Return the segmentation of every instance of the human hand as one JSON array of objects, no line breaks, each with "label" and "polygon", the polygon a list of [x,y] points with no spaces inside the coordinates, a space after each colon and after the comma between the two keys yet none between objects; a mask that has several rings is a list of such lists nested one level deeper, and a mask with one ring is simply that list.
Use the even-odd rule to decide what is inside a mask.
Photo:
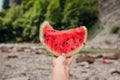
[{"label": "human hand", "polygon": [[53,57],[52,63],[53,67],[53,73],[52,80],[69,80],[70,66],[70,65],[73,60],[73,56],[69,58],[66,58],[65,55],[62,55],[58,57]]},{"label": "human hand", "polygon": [[68,58],[66,58],[64,54],[58,57],[53,57],[53,61],[52,62],[53,68],[58,66],[59,67],[63,67],[69,71],[70,65],[73,60],[74,57],[73,56]]}]

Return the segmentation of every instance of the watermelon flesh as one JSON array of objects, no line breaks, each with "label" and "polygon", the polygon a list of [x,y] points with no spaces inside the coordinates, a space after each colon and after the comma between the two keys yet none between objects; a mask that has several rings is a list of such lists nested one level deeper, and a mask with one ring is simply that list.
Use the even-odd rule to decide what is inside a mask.
[{"label": "watermelon flesh", "polygon": [[40,30],[40,40],[42,44],[43,42],[43,44],[48,51],[53,55],[59,56],[60,55],[64,53],[66,56],[71,56],[79,52],[85,44],[86,39],[87,35],[87,29],[83,26],[82,26],[78,28],[66,30],[63,30],[61,31],[53,29],[51,25],[46,21],[41,25]]}]

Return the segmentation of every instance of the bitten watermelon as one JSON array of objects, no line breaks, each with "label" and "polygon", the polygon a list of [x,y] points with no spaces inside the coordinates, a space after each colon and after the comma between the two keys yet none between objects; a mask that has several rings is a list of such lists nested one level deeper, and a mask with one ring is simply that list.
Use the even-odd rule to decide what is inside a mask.
[{"label": "bitten watermelon", "polygon": [[61,55],[63,53],[68,57],[69,57],[77,53],[82,49],[85,44],[87,36],[87,29],[83,26],[82,26],[78,28],[66,30],[63,30],[61,31],[53,29],[51,25],[46,21],[40,26],[40,33],[39,37],[41,42],[43,45],[52,55],[57,56]]}]

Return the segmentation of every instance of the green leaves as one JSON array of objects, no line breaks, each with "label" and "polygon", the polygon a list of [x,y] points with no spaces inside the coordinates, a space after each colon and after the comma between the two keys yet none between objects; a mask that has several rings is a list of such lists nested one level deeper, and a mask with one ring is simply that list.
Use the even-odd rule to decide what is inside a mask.
[{"label": "green leaves", "polygon": [[64,29],[68,29],[78,27],[81,25],[88,26],[86,27],[91,28],[96,22],[98,18],[97,15],[98,17],[97,8],[97,4],[96,0],[83,0],[85,1],[81,0],[63,0],[65,1],[57,0],[51,0],[48,6],[46,14],[46,20],[48,20],[54,27],[55,28],[60,30]]},{"label": "green leaves", "polygon": [[10,7],[7,7],[7,5],[10,3],[6,2],[5,1],[6,7],[8,8],[4,8],[0,13],[0,34],[4,34],[1,36],[0,37],[0,42],[9,41],[19,41],[17,42],[24,41],[38,41],[39,29],[40,24],[45,20],[47,20],[49,21],[51,25],[53,25],[55,29],[59,29],[60,30],[72,28],[78,27],[82,25],[86,26],[89,28],[90,28],[96,23],[98,14],[97,11],[97,4],[96,0],[19,0],[15,0]]}]

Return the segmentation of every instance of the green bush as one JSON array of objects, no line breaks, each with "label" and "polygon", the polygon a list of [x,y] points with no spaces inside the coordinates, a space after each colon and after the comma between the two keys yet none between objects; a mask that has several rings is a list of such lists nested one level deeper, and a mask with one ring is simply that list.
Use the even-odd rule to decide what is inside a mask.
[{"label": "green bush", "polygon": [[55,29],[60,29],[58,30],[65,29],[66,29],[78,27],[81,25],[87,26],[87,28],[91,28],[97,21],[98,17],[97,7],[97,3],[96,0],[71,0],[73,1],[67,0],[62,1],[60,0],[51,0],[49,5],[48,6],[46,16],[46,20],[47,20],[53,25]]},{"label": "green bush", "polygon": [[[8,41],[12,42],[16,41],[19,42],[28,41],[39,42],[39,38],[38,40],[39,34],[39,27],[41,23],[45,20],[47,20],[49,21],[51,25],[53,25],[55,29],[59,29],[60,30],[73,28],[78,27],[82,25],[87,26],[88,29],[92,28],[92,27],[96,22],[98,17],[97,8],[97,0],[19,0],[15,0],[10,7],[4,8],[0,13],[0,34],[2,34],[0,37],[0,42],[8,42]],[[8,4],[4,4],[7,6],[9,4],[5,1],[3,1]]]}]

